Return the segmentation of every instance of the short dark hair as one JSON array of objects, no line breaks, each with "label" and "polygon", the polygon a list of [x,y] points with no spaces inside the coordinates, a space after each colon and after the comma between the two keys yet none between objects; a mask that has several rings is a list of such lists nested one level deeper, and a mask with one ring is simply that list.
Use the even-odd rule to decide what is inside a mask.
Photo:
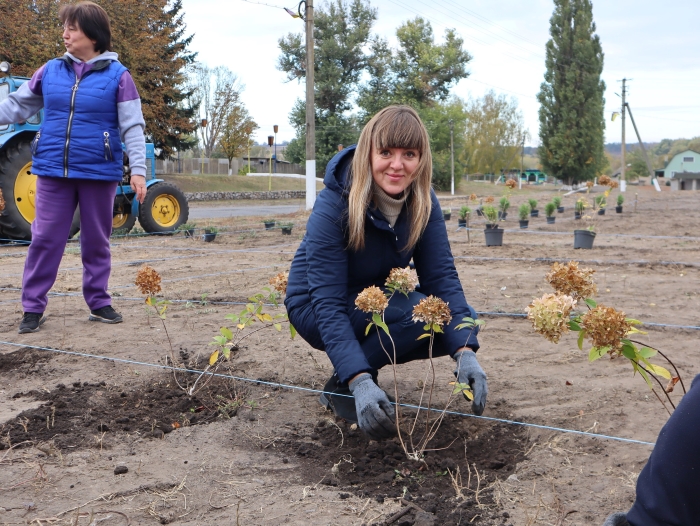
[{"label": "short dark hair", "polygon": [[59,19],[62,24],[68,23],[77,25],[84,34],[91,40],[95,41],[95,51],[102,53],[112,50],[111,31],[109,16],[103,8],[91,1],[82,1],[75,4],[71,4],[62,6],[59,11]]}]

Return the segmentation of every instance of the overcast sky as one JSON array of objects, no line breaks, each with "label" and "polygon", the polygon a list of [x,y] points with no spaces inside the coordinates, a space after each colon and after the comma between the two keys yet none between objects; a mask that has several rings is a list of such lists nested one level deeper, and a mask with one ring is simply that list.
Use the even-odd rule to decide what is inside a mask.
[{"label": "overcast sky", "polygon": [[[611,113],[620,108],[620,79],[629,78],[628,99],[643,141],[658,141],[664,138],[689,138],[700,135],[700,2],[696,0],[674,0],[662,3],[650,0],[596,0],[592,9],[605,56],[603,79],[606,84],[606,142],[621,142],[620,118],[610,123]],[[437,40],[441,41],[446,28],[454,28],[464,40],[464,47],[474,58],[469,64],[470,76],[455,86],[452,92],[463,98],[478,97],[490,89],[516,98],[533,139],[531,144],[538,144],[538,105],[536,97],[544,72],[544,48],[549,36],[549,21],[553,8],[552,0],[371,0],[371,5],[379,11],[373,31],[395,43],[395,30],[403,22],[419,15],[431,21]],[[278,142],[293,138],[294,132],[287,121],[294,100],[305,97],[305,85],[286,81],[276,66],[279,55],[278,39],[290,32],[302,32],[305,26],[301,20],[292,18],[279,7],[296,8],[296,3],[289,0],[182,0],[188,32],[195,35],[191,48],[199,53],[199,60],[211,66],[223,65],[232,70],[246,86],[242,99],[260,127],[256,140],[265,142],[275,123],[279,125]],[[633,128],[628,124],[627,143],[635,140]],[[326,0],[313,0],[317,6]]]}]

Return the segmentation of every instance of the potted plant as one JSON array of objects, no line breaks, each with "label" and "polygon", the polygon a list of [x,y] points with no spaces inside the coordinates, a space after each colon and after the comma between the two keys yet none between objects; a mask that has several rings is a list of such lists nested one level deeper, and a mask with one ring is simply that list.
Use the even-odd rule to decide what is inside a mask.
[{"label": "potted plant", "polygon": [[458,220],[458,227],[466,227],[467,225],[467,218],[470,214],[471,210],[470,208],[466,206],[462,206],[459,211]]},{"label": "potted plant", "polygon": [[574,230],[574,249],[592,249],[594,240],[596,235],[593,224],[586,229]]},{"label": "potted plant", "polygon": [[546,219],[548,224],[552,224],[555,223],[555,218],[554,214],[557,208],[556,204],[554,202],[550,202],[545,205],[545,209]]},{"label": "potted plant", "polygon": [[193,237],[196,227],[196,223],[183,223],[176,229],[179,231],[183,232],[184,236],[187,237]]},{"label": "potted plant", "polygon": [[617,197],[617,206],[615,207],[616,213],[622,213],[623,209],[624,197],[621,193]]},{"label": "potted plant", "polygon": [[578,199],[575,204],[575,219],[578,220],[582,218],[585,207],[585,201],[582,199]]},{"label": "potted plant", "polygon": [[605,213],[606,200],[605,195],[598,195],[600,196],[596,196],[595,201],[596,206],[598,210],[598,212],[597,210],[598,215],[604,215]]},{"label": "potted plant", "polygon": [[527,229],[529,222],[528,218],[530,214],[530,207],[528,203],[523,203],[518,210],[519,220],[519,224],[521,229]]},{"label": "potted plant", "polygon": [[487,221],[486,227],[484,231],[485,233],[485,238],[486,246],[502,246],[503,232],[505,231],[501,228],[498,228],[498,212],[495,207],[488,205],[483,207],[483,213]]},{"label": "potted plant", "polygon": [[507,211],[510,206],[510,202],[507,196],[503,196],[500,200],[499,202],[499,206],[498,219],[501,220],[505,220],[507,215]]},{"label": "potted plant", "polygon": [[565,206],[564,208],[561,204],[562,200],[560,196],[556,196],[552,198],[552,202],[554,203],[558,213],[563,213],[565,210]]},{"label": "potted plant", "polygon": [[276,222],[274,218],[264,218],[262,221],[264,224],[266,230],[270,230],[274,228]]},{"label": "potted plant", "polygon": [[292,229],[294,225],[294,223],[290,222],[280,222],[279,225],[281,229],[283,235],[291,235]]},{"label": "potted plant", "polygon": [[529,199],[528,201],[530,208],[530,216],[533,217],[538,217],[539,215],[539,211],[537,208],[537,200],[533,199]]},{"label": "potted plant", "polygon": [[443,217],[445,221],[449,221],[451,218],[451,208],[446,208],[448,209],[442,209],[442,211]]},{"label": "potted plant", "polygon": [[214,241],[219,230],[218,227],[213,226],[209,226],[205,228],[203,236],[203,240],[206,242],[210,242]]}]

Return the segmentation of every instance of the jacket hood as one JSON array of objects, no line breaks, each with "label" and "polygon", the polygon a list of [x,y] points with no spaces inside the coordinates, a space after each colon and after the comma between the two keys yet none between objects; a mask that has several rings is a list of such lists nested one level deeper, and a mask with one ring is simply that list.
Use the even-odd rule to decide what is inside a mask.
[{"label": "jacket hood", "polygon": [[327,188],[341,195],[347,193],[346,184],[351,165],[352,160],[354,156],[356,145],[351,145],[339,152],[329,161],[324,178],[324,183]]},{"label": "jacket hood", "polygon": [[[107,51],[85,62],[88,64],[92,64],[99,61],[107,60],[114,61],[118,61],[118,53],[110,51]],[[73,61],[79,63],[84,62],[67,52],[63,55],[69,57]]]}]

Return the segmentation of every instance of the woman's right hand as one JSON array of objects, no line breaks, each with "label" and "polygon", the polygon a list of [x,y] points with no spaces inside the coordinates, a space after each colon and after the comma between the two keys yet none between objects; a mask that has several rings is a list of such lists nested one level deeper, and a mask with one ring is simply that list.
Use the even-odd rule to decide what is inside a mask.
[{"label": "woman's right hand", "polygon": [[146,195],[146,182],[145,176],[139,175],[132,175],[130,179],[130,185],[134,192],[135,192],[137,201],[142,205]]},{"label": "woman's right hand", "polygon": [[364,373],[357,376],[350,381],[349,388],[354,396],[358,419],[358,425],[367,436],[374,440],[379,440],[392,437],[397,434],[395,423],[395,409],[384,391],[375,384],[370,374]]}]

